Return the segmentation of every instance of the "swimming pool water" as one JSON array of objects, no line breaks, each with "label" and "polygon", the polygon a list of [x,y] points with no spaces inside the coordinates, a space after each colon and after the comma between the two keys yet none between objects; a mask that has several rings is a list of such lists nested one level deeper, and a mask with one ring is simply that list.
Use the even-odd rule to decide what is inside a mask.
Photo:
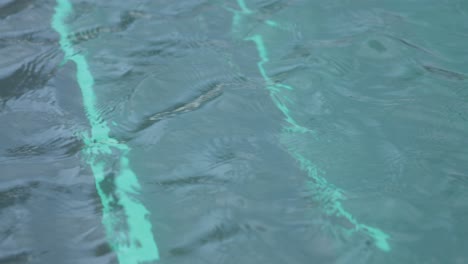
[{"label": "swimming pool water", "polygon": [[0,2],[0,263],[335,263],[339,264],[356,263],[468,263],[468,206],[467,145],[468,53],[464,50],[468,35],[468,4],[461,0],[435,1],[393,1],[221,0],[139,1],[6,0]]}]

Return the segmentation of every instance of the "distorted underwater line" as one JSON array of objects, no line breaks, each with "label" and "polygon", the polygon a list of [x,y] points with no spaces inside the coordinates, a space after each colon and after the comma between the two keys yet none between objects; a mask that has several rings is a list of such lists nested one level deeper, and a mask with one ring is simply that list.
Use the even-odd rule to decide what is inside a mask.
[{"label": "distorted underwater line", "polygon": [[[145,206],[134,197],[139,194],[141,187],[135,174],[129,164],[128,154],[130,150],[129,146],[109,136],[110,128],[102,118],[96,107],[97,99],[93,89],[95,79],[89,69],[89,65],[84,55],[75,52],[72,42],[68,37],[71,33],[65,21],[73,11],[72,4],[67,0],[58,0],[51,23],[52,28],[60,35],[60,46],[64,54],[64,63],[71,60],[76,66],[76,78],[82,94],[84,109],[91,128],[91,133],[82,133],[85,145],[83,152],[86,162],[90,166],[94,176],[96,188],[102,204],[102,222],[106,231],[107,240],[116,254],[120,264],[137,264],[143,262],[159,260],[159,254],[157,246],[153,236],[151,224],[147,217],[149,213]],[[105,157],[114,155],[116,151],[120,154],[119,163],[119,172],[114,176],[107,172],[114,165],[106,161]],[[109,177],[112,177],[115,185],[114,192],[106,192]],[[126,228],[122,231],[122,225]]]},{"label": "distorted underwater line", "polygon": [[[284,140],[280,140],[287,150],[290,155],[298,162],[302,171],[306,172],[309,178],[308,186],[313,194],[313,199],[318,202],[326,215],[342,218],[352,224],[353,228],[349,229],[342,227],[339,228],[342,234],[348,237],[358,232],[360,232],[371,238],[377,247],[384,252],[389,252],[391,249],[389,242],[390,236],[380,229],[360,223],[352,214],[345,209],[342,203],[345,199],[343,191],[328,182],[321,174],[323,173],[308,159],[296,149],[284,142]],[[283,101],[288,98],[281,92],[285,90],[294,90],[294,87],[284,84],[277,84],[271,80],[264,66],[270,60],[263,36],[260,34],[244,37],[244,41],[250,41],[254,43],[260,58],[257,64],[257,67],[266,84],[266,88],[269,92],[271,98],[275,105],[283,114],[288,125],[283,127],[281,135],[281,139],[306,133],[311,133],[315,138],[315,131],[309,129],[301,125],[292,117],[291,112],[287,105]],[[241,10],[228,9],[233,13],[233,32],[240,33],[241,21],[243,17],[249,16],[255,13],[249,8],[244,0],[237,0],[237,4]],[[266,25],[273,25],[276,29],[279,23],[274,22],[270,22]]]}]

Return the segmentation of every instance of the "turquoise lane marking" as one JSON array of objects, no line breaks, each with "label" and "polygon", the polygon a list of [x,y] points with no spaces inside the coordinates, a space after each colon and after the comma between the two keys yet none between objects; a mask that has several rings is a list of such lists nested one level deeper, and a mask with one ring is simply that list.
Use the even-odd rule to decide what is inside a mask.
[{"label": "turquoise lane marking", "polygon": [[[150,212],[136,199],[141,187],[135,174],[129,165],[128,154],[130,150],[129,146],[114,139],[109,136],[110,129],[105,121],[100,117],[99,112],[96,108],[96,96],[93,90],[94,80],[85,57],[75,52],[67,36],[70,32],[65,22],[67,17],[72,13],[72,4],[67,0],[58,0],[55,9],[55,13],[52,19],[52,26],[60,35],[60,45],[65,55],[64,62],[71,60],[76,64],[76,78],[82,94],[85,111],[91,127],[90,136],[83,135],[86,146],[84,152],[95,178],[95,185],[103,206],[103,217],[102,221],[105,227],[107,239],[118,258],[120,264],[135,264],[158,260],[159,255],[157,246],[152,234],[152,227],[147,217]],[[116,151],[120,152],[119,171],[115,176],[110,176],[109,171],[113,169],[113,161],[106,162],[103,160],[114,159],[113,155]],[[106,192],[105,187],[109,185],[109,176],[115,185],[115,189],[110,193]]]},{"label": "turquoise lane marking", "polygon": [[[301,170],[306,171],[311,180],[309,185],[314,194],[314,199],[322,204],[324,211],[327,215],[339,217],[346,219],[354,228],[346,232],[349,236],[357,232],[362,232],[372,239],[378,248],[386,252],[391,250],[389,243],[388,244],[389,235],[379,229],[358,222],[354,216],[344,209],[341,201],[345,199],[342,191],[331,184],[323,177],[320,174],[318,168],[298,151],[286,145],[289,153],[293,157],[299,162]],[[262,36],[258,34],[245,38],[245,40],[254,42],[260,58],[260,60],[257,65],[259,71],[266,83],[266,87],[274,103],[283,114],[289,126],[284,128],[284,133],[310,133],[314,134],[314,132],[305,127],[301,126],[291,115],[290,110],[284,102],[288,99],[280,93],[283,90],[293,90],[293,87],[283,84],[275,84],[269,77],[263,65],[270,61],[267,50]],[[239,6],[241,11],[235,11],[234,27],[238,27],[240,22],[240,15],[247,16],[253,12],[248,8],[244,0],[237,0]]]},{"label": "turquoise lane marking", "polygon": [[[238,4],[241,9],[241,11],[225,6],[222,7],[225,9],[233,13],[233,28],[236,29],[240,27],[242,17],[246,15],[250,15],[254,13],[246,6],[244,1],[238,1]],[[281,25],[274,21],[270,20],[266,19],[268,20],[260,20],[259,22],[267,25],[272,27],[288,31],[292,30],[288,27],[283,25]]]}]

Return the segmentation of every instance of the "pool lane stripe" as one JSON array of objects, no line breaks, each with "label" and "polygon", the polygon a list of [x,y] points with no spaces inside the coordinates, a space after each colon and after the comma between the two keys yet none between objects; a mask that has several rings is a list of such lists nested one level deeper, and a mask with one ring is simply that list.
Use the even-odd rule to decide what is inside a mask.
[{"label": "pool lane stripe", "polygon": [[[286,144],[289,153],[300,165],[301,170],[306,172],[310,179],[309,186],[314,193],[313,196],[316,201],[320,202],[325,214],[342,218],[351,223],[354,228],[346,230],[345,234],[350,236],[357,232],[361,232],[370,237],[378,248],[383,251],[387,252],[391,250],[389,243],[389,235],[377,228],[360,223],[353,215],[344,208],[342,202],[345,198],[341,190],[335,187],[322,177],[317,167],[300,153]],[[284,127],[284,133],[310,133],[314,134],[314,132],[305,127],[301,126],[291,115],[290,110],[284,102],[288,100],[281,93],[282,90],[293,90],[293,87],[283,84],[275,84],[269,77],[263,65],[270,61],[265,43],[262,36],[258,34],[246,38],[243,40],[251,41],[255,44],[260,60],[257,64],[258,69],[262,77],[266,83],[266,88],[269,92],[271,98],[278,109],[282,112],[289,127]],[[233,12],[235,16],[233,26],[238,28],[240,21],[240,17],[249,15],[253,13],[247,6],[244,0],[236,0],[241,10]]]},{"label": "pool lane stripe", "polygon": [[[86,160],[90,166],[94,175],[96,188],[102,204],[103,217],[102,222],[105,227],[107,240],[116,254],[120,264],[135,264],[158,260],[160,255],[152,233],[152,226],[148,219],[148,210],[136,199],[141,189],[138,179],[129,164],[128,154],[130,150],[129,146],[110,137],[110,129],[106,122],[101,117],[96,107],[97,100],[93,89],[94,80],[85,57],[74,50],[71,42],[67,37],[70,32],[66,22],[67,17],[73,12],[73,8],[69,0],[58,0],[51,23],[53,29],[60,34],[60,46],[64,53],[64,62],[71,61],[76,64],[76,78],[81,91],[86,115],[91,127],[90,136],[83,135],[86,146],[84,152]],[[120,153],[119,162],[119,171],[113,176],[109,174],[115,165],[113,161],[104,162],[115,158],[115,152]],[[112,180],[115,187],[111,194],[107,190]]]}]

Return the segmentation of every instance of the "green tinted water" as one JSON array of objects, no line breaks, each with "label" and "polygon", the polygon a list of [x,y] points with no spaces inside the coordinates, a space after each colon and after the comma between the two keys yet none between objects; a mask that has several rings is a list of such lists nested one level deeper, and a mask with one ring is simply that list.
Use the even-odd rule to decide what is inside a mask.
[{"label": "green tinted water", "polygon": [[468,5],[461,1],[228,1],[70,1],[73,13],[63,2],[0,1],[0,54],[0,120],[0,167],[3,175],[0,187],[0,263],[137,263],[145,261],[160,263],[468,263],[468,255],[463,248],[468,239],[468,188],[466,138],[467,58],[464,46],[468,37]]}]

